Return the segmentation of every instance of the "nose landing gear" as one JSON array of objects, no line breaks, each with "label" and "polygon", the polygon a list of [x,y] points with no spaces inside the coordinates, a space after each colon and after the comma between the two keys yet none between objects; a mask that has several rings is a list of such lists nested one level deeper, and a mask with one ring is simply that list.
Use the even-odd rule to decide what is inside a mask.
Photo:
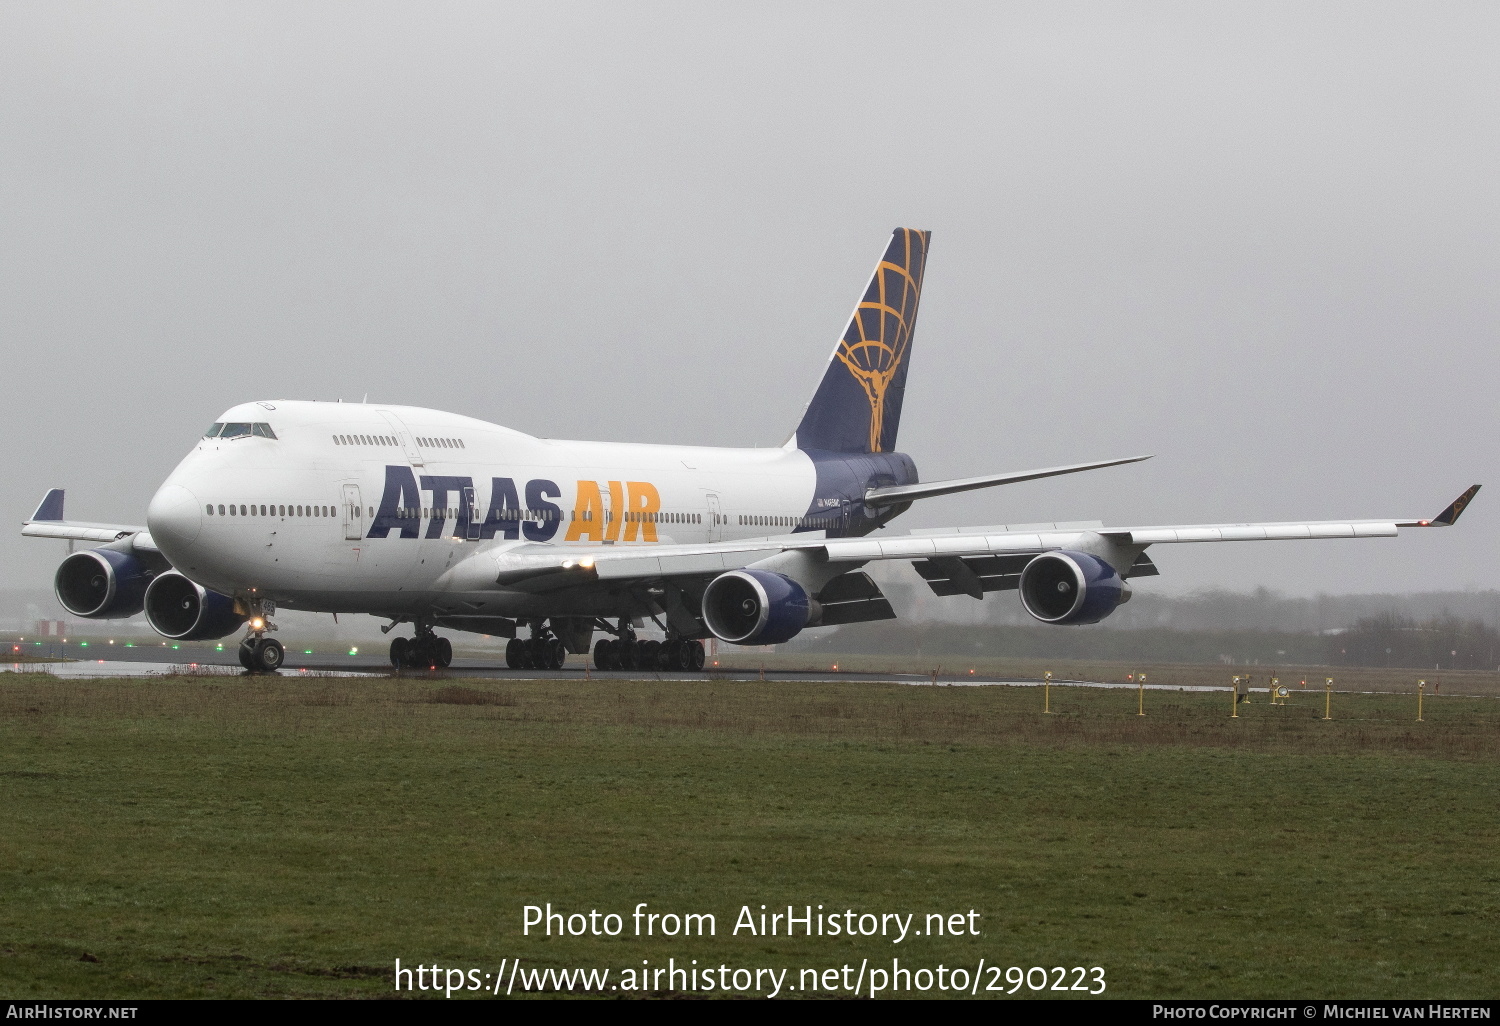
[{"label": "nose landing gear", "polygon": [[280,669],[285,660],[285,649],[278,640],[266,636],[266,632],[275,631],[277,627],[267,619],[271,609],[254,610],[248,622],[249,632],[238,647],[238,658],[244,668],[253,673],[273,673]]}]

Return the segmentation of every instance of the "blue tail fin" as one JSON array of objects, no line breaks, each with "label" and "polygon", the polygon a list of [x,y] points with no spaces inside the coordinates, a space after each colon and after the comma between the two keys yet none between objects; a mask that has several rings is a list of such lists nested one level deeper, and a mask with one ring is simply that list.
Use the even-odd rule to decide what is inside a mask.
[{"label": "blue tail fin", "polygon": [[895,449],[910,351],[931,232],[897,228],[827,367],[826,372],[794,435],[797,448],[852,453],[889,452]]}]

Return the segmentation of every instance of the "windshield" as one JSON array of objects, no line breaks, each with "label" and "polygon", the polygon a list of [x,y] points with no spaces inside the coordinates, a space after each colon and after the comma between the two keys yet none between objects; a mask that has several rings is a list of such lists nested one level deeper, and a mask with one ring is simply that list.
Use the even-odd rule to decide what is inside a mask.
[{"label": "windshield", "polygon": [[254,436],[274,440],[278,437],[269,424],[264,422],[216,422],[204,433],[204,438],[228,439],[249,437]]}]

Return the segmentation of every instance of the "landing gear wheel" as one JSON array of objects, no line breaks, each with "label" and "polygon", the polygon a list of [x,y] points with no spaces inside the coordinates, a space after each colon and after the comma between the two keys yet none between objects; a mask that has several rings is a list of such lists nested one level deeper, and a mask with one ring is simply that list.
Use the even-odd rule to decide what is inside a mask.
[{"label": "landing gear wheel", "polygon": [[411,660],[410,655],[411,641],[403,637],[397,637],[391,641],[389,656],[392,666],[398,670],[410,665]]},{"label": "landing gear wheel", "polygon": [[692,665],[691,669],[695,672],[703,670],[706,660],[706,655],[705,648],[702,641],[695,640],[690,644]]},{"label": "landing gear wheel", "polygon": [[433,650],[430,638],[418,636],[410,640],[408,647],[408,664],[414,668],[429,669],[434,667]]},{"label": "landing gear wheel", "polygon": [[637,648],[634,642],[626,639],[618,639],[615,644],[616,668],[623,671],[632,671],[636,669]]},{"label": "landing gear wheel", "polygon": [[238,658],[241,665],[247,670],[255,670],[254,657],[255,639],[247,638],[240,643],[238,647]]},{"label": "landing gear wheel", "polygon": [[552,638],[547,644],[549,655],[549,669],[556,671],[562,669],[566,661],[567,653],[564,643],[560,639]]},{"label": "landing gear wheel", "polygon": [[654,671],[659,668],[659,659],[661,644],[653,640],[638,642],[638,654],[637,659],[638,665],[642,670]]},{"label": "landing gear wheel", "polygon": [[265,638],[258,641],[254,647],[252,659],[254,665],[252,669],[262,672],[275,672],[283,665],[285,657],[285,652],[281,643],[273,638]]},{"label": "landing gear wheel", "polygon": [[435,666],[445,668],[451,665],[453,653],[451,642],[446,637],[434,637],[432,645]]},{"label": "landing gear wheel", "polygon": [[599,670],[610,670],[614,669],[611,647],[613,643],[610,639],[602,638],[596,642],[593,651],[593,660],[595,668]]},{"label": "landing gear wheel", "polygon": [[515,669],[523,668],[523,658],[524,640],[517,638],[513,638],[508,641],[506,648],[506,663],[508,668]]}]

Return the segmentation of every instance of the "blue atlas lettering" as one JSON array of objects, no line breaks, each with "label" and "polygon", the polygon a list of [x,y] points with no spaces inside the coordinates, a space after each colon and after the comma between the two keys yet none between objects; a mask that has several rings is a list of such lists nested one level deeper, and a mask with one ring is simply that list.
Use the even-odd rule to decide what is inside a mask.
[{"label": "blue atlas lettering", "polygon": [[492,478],[492,486],[486,518],[481,526],[480,537],[486,539],[494,538],[498,531],[504,539],[515,540],[519,535],[520,502],[513,478]]},{"label": "blue atlas lettering", "polygon": [[401,538],[415,538],[419,536],[421,498],[416,479],[409,466],[388,465],[385,469],[385,486],[379,510],[371,525],[367,538],[386,538],[393,529],[398,531]]},{"label": "blue atlas lettering", "polygon": [[456,493],[458,505],[455,536],[466,536],[471,514],[465,490],[472,488],[472,478],[457,476],[423,476],[420,480],[423,489],[430,491],[433,514],[425,538],[432,539],[442,537],[450,495]]},{"label": "blue atlas lettering", "polygon": [[561,510],[556,504],[546,501],[546,498],[558,498],[562,493],[555,482],[545,479],[528,481],[526,488],[527,507],[537,519],[526,523],[524,529],[525,536],[528,540],[540,542],[549,541],[556,533],[561,523]]}]

